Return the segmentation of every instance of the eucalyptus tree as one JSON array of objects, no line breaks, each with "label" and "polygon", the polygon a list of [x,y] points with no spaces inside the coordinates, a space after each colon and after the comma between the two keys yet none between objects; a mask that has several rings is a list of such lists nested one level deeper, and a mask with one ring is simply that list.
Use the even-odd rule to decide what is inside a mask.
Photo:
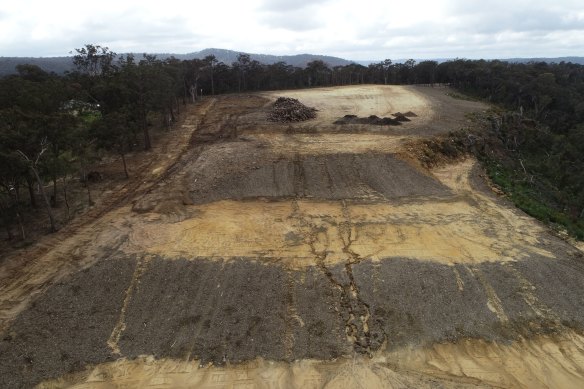
[{"label": "eucalyptus tree", "polygon": [[414,66],[414,71],[416,75],[414,79],[416,83],[428,84],[433,85],[436,81],[436,71],[438,64],[436,61],[429,60],[425,61],[422,61],[415,65]]},{"label": "eucalyptus tree", "polygon": [[73,62],[77,69],[91,77],[95,77],[106,74],[115,70],[115,66],[114,61],[117,55],[115,52],[110,51],[108,47],[103,47],[99,45],[87,44],[85,46],[79,49],[75,49],[76,54],[73,58]]},{"label": "eucalyptus tree", "polygon": [[286,89],[294,86],[292,78],[294,71],[294,67],[285,63],[281,61],[270,65],[266,65],[266,70],[268,79],[267,86],[268,89]]},{"label": "eucalyptus tree", "polygon": [[115,152],[120,155],[123,165],[125,177],[129,178],[128,169],[125,156],[132,147],[132,135],[128,128],[134,125],[129,119],[130,115],[125,112],[118,110],[104,115],[98,120],[93,123],[91,131],[92,136],[96,141],[96,146],[107,150]]},{"label": "eucalyptus tree", "polygon": [[203,60],[197,59],[193,59],[186,62],[186,69],[184,79],[185,86],[188,90],[191,97],[192,102],[196,101],[198,96],[200,96],[199,90],[207,65]]},{"label": "eucalyptus tree", "polygon": [[321,60],[315,60],[308,63],[305,70],[307,77],[307,82],[309,87],[314,86],[323,86],[330,85],[331,70],[325,62]]},{"label": "eucalyptus tree", "polygon": [[234,62],[232,65],[233,70],[237,73],[238,87],[237,91],[240,92],[247,89],[247,77],[250,70],[251,63],[251,59],[249,54],[240,53],[237,57],[237,62]]},{"label": "eucalyptus tree", "polygon": [[215,95],[215,84],[214,79],[215,67],[218,63],[219,62],[215,56],[213,55],[207,55],[203,60],[207,65],[207,70],[209,75],[211,87],[211,95]]}]

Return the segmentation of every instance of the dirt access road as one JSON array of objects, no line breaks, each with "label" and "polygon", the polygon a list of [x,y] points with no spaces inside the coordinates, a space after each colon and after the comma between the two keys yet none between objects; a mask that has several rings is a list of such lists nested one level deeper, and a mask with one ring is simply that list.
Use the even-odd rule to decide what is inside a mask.
[{"label": "dirt access road", "polygon": [[[487,108],[479,103],[451,99],[442,88],[363,86],[213,97],[189,121],[190,143],[183,141],[149,173],[153,177],[98,218],[19,266],[9,259],[0,286],[0,387],[97,388],[121,387],[284,388],[359,387],[382,388],[573,388],[584,386],[584,261],[582,253],[491,193],[476,162],[469,159],[428,171],[417,164],[410,149],[411,141],[471,125],[464,114]],[[295,124],[270,123],[265,119],[271,102],[283,94],[319,109],[317,119]],[[387,116],[396,111],[417,113],[413,120],[396,127],[359,124],[332,124],[346,114]]]}]

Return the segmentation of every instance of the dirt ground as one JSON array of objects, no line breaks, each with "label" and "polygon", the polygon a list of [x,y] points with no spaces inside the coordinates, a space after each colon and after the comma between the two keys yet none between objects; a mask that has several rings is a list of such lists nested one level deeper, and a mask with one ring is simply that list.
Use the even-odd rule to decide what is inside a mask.
[{"label": "dirt ground", "polygon": [[[53,240],[31,248],[28,255],[6,259],[0,270],[0,387],[81,388],[137,387],[266,388],[414,388],[578,388],[584,386],[584,255],[580,249],[558,237],[491,191],[477,162],[470,158],[427,170],[418,165],[406,146],[413,140],[471,126],[466,114],[488,108],[480,103],[448,98],[446,88],[386,86],[360,86],[212,97],[193,110],[176,137],[131,186],[107,208]],[[318,109],[316,120],[290,124],[268,122],[266,115],[272,102],[279,96],[292,97]],[[333,123],[346,114],[385,117],[399,111],[418,115],[398,126]]]}]

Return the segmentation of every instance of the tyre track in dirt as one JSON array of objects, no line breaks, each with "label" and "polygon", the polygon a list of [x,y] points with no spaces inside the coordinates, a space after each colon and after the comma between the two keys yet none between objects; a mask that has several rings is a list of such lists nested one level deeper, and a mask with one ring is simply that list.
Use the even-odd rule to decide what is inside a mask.
[{"label": "tyre track in dirt", "polygon": [[[102,203],[72,221],[57,232],[44,238],[30,249],[26,249],[2,260],[2,275],[0,279],[0,334],[4,331],[17,314],[25,308],[27,304],[52,284],[76,269],[87,266],[94,261],[88,259],[90,250],[99,231],[107,227],[107,219],[112,219],[120,215],[110,215],[135,199],[148,193],[158,184],[165,181],[178,169],[184,166],[188,161],[183,158],[193,137],[194,133],[216,101],[215,99],[208,99],[200,106],[196,106],[185,113],[185,119],[179,124],[181,129],[161,145],[156,148],[160,150],[140,169],[141,173],[115,189]],[[155,166],[163,172],[159,176],[152,177],[151,170]],[[163,157],[169,152],[174,153],[174,158],[166,162]],[[110,252],[115,250],[122,242],[115,242]],[[109,213],[111,218],[105,218]]]}]

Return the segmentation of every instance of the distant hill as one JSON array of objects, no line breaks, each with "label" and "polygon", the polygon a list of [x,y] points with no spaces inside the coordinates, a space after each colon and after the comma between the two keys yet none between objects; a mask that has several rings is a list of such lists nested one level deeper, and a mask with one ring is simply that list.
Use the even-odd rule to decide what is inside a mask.
[{"label": "distant hill", "polygon": [[[543,57],[539,58],[528,58],[486,59],[487,61],[494,60],[498,60],[513,63],[518,63],[541,62],[552,63],[569,62],[577,64],[584,65],[584,57],[566,57],[546,58]],[[428,60],[435,61],[439,63],[455,60],[455,58],[414,58],[417,63]],[[373,63],[377,63],[382,61],[376,60],[365,60],[361,61],[357,61],[355,62],[365,66]],[[392,63],[404,63],[409,59],[392,59]],[[464,57],[459,59],[465,59]],[[471,60],[477,60],[476,58]]]},{"label": "distant hill", "polygon": [[[18,64],[32,64],[37,65],[46,71],[61,74],[67,71],[73,70],[72,57],[44,57],[40,58],[28,57],[0,57],[0,76],[17,73],[15,69]],[[310,62],[316,60],[321,60],[326,63],[331,67],[351,64],[355,62],[340,58],[329,56],[305,54],[280,56],[248,53],[252,60],[256,60],[264,64],[272,64],[278,62],[285,62],[290,65],[298,67],[304,67]],[[164,59],[172,56],[180,60],[201,59],[209,55],[214,55],[220,61],[229,65],[237,61],[237,57],[241,52],[229,50],[211,48],[196,52],[185,54],[160,53],[156,55],[160,58]],[[141,53],[135,55],[137,59],[141,57]]]},{"label": "distant hill", "polygon": [[16,66],[20,64],[29,64],[36,65],[48,72],[54,72],[58,74],[61,74],[67,71],[73,70],[73,66],[72,57],[44,57],[40,58],[32,57],[0,57],[0,77],[10,74],[16,73]]},{"label": "distant hill", "polygon": [[[304,67],[310,62],[316,60],[320,60],[328,64],[330,67],[347,65],[355,62],[336,57],[329,56],[306,54],[280,56],[272,55],[246,53],[250,55],[250,58],[264,64],[273,64],[279,62],[284,62],[290,65],[298,67]],[[166,57],[173,56],[178,59],[192,59],[196,58],[201,59],[209,55],[214,55],[219,61],[230,65],[237,60],[237,56],[242,52],[222,49],[211,48],[196,52],[185,54],[160,54],[159,57]]]},{"label": "distant hill", "polygon": [[516,58],[504,59],[503,61],[511,62],[516,63],[541,62],[552,63],[569,62],[577,64],[584,65],[584,57],[559,57],[555,58]]},{"label": "distant hill", "polygon": [[[32,64],[37,65],[46,71],[61,74],[67,71],[73,70],[72,57],[0,57],[0,77],[8,74],[12,74],[16,72],[15,67],[19,64]],[[258,54],[249,53],[251,60],[256,60],[264,64],[272,64],[278,62],[284,62],[290,65],[298,67],[304,67],[310,62],[316,60],[321,60],[326,63],[331,67],[347,65],[353,63],[358,63],[366,66],[379,61],[352,61],[336,57],[319,55],[306,54],[278,56],[274,55]],[[172,56],[180,60],[201,59],[209,55],[214,55],[219,61],[230,65],[237,60],[237,56],[242,52],[214,48],[210,48],[195,52],[184,54],[161,53],[155,54],[160,58],[164,59]],[[500,60],[515,63],[542,62],[552,63],[569,62],[584,65],[584,57],[558,57],[556,58],[509,58]],[[431,59],[441,63],[452,59],[441,58],[439,59]],[[405,59],[395,59],[393,63],[402,63],[406,61]],[[137,58],[141,57],[142,53],[134,53]],[[417,63],[423,59],[417,59]]]}]

